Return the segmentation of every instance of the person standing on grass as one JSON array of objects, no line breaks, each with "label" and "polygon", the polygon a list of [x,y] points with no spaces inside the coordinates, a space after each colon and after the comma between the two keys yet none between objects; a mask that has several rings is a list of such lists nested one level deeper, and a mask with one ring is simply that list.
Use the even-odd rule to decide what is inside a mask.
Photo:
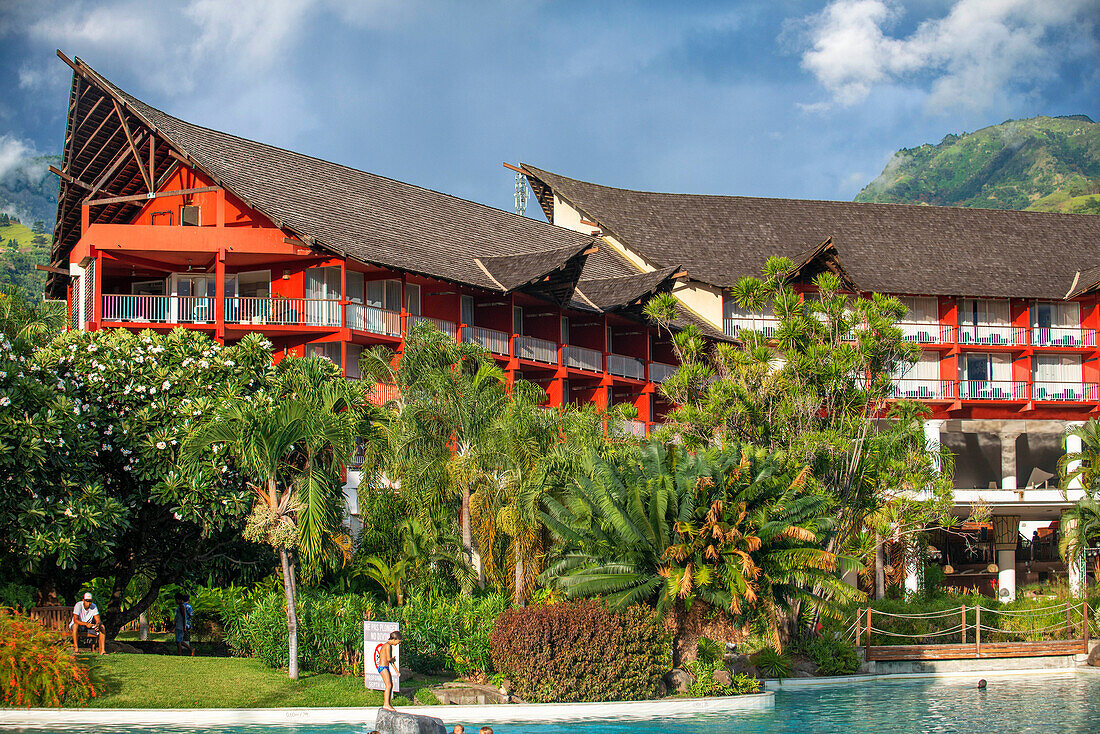
[{"label": "person standing on grass", "polygon": [[189,602],[189,594],[177,593],[175,597],[177,605],[175,612],[175,636],[178,654],[183,656],[183,647],[187,648],[191,657],[195,652],[190,639],[193,615],[193,609]]},{"label": "person standing on grass", "polygon": [[78,652],[78,636],[82,628],[86,636],[98,638],[98,651],[100,655],[105,654],[105,634],[103,630],[97,606],[93,602],[92,593],[85,593],[82,600],[77,602],[74,606],[71,619],[69,625],[72,630],[73,646],[74,653]]},{"label": "person standing on grass", "polygon": [[390,635],[389,639],[380,646],[378,664],[377,668],[385,686],[384,695],[383,710],[396,711],[391,702],[393,687],[393,677],[396,659],[395,648],[399,648],[402,637],[400,631],[393,631]]}]

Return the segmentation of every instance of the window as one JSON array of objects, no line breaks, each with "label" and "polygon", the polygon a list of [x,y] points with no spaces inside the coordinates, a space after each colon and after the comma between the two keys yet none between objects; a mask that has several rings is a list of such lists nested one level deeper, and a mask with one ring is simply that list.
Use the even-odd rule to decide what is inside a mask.
[{"label": "window", "polygon": [[346,377],[350,379],[360,379],[360,362],[363,346],[356,344],[347,344],[347,354]]},{"label": "window", "polygon": [[605,351],[609,353],[614,353],[613,344],[613,338],[612,329],[609,324],[606,328],[605,341],[606,339],[605,347]]},{"label": "window", "polygon": [[337,366],[341,366],[341,342],[326,342],[324,343],[307,345],[306,354],[310,357],[324,357]]},{"label": "window", "polygon": [[525,332],[524,327],[524,311],[522,307],[516,306],[513,309],[513,330],[516,335],[524,335]]},{"label": "window", "polygon": [[762,331],[766,337],[773,335],[776,327],[776,320],[773,314],[764,310],[754,311],[750,309],[740,307],[728,293],[723,300],[724,331],[727,335],[735,337],[740,329]]},{"label": "window", "polygon": [[200,208],[196,205],[185,205],[181,207],[180,221],[182,226],[199,226],[200,222]]},{"label": "window", "polygon": [[347,299],[349,302],[362,304],[364,300],[364,278],[363,273],[351,271],[346,272],[347,290]]},{"label": "window", "polygon": [[930,352],[923,352],[917,362],[904,371],[895,376],[894,397],[914,399],[928,399],[945,397],[941,394],[940,371],[940,360],[938,354]]},{"label": "window", "polygon": [[1032,357],[1033,398],[1037,400],[1083,400],[1082,369],[1080,356],[1075,355],[1042,355]]},{"label": "window", "polygon": [[1078,347],[1084,345],[1080,328],[1080,305],[1075,302],[1034,302],[1031,307],[1032,345],[1039,346],[1057,346]]},{"label": "window", "polygon": [[464,295],[460,297],[461,313],[461,322],[471,326],[475,325],[475,308],[473,296]]},{"label": "window", "polygon": [[959,339],[961,343],[1007,345],[1012,343],[1012,332],[1010,322],[1010,306],[1008,300],[990,300],[960,299],[958,317],[959,329]]},{"label": "window", "polygon": [[1008,399],[1015,396],[1015,387],[1012,380],[1011,359],[1009,355],[981,353],[967,353],[960,361],[961,397],[969,399]]},{"label": "window", "polygon": [[401,304],[401,282],[395,279],[370,281],[365,284],[365,301],[367,305],[391,311],[399,311]]},{"label": "window", "polygon": [[342,291],[340,267],[336,266],[309,268],[306,272],[306,299],[340,300]]},{"label": "window", "polygon": [[569,318],[563,316],[561,319],[561,344],[570,344],[570,329]]},{"label": "window", "polygon": [[419,285],[413,284],[406,284],[406,294],[405,305],[407,313],[413,315],[420,315],[420,296],[421,290]]}]

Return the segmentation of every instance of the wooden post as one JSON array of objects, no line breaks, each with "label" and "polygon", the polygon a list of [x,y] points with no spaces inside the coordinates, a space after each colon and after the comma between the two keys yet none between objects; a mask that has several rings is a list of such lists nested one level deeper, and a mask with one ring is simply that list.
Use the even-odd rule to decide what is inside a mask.
[{"label": "wooden post", "polygon": [[857,611],[855,623],[855,645],[857,648],[861,646],[862,608],[857,608]]},{"label": "wooden post", "polygon": [[865,644],[865,661],[870,661],[870,655],[872,619],[872,608],[868,607],[866,620],[867,626]]},{"label": "wooden post", "polygon": [[975,641],[976,655],[980,657],[981,653],[981,607],[979,604],[975,609],[976,618],[975,631]]},{"label": "wooden post", "polygon": [[962,605],[961,610],[961,618],[962,622],[961,627],[961,643],[965,645],[966,643],[966,605]]}]

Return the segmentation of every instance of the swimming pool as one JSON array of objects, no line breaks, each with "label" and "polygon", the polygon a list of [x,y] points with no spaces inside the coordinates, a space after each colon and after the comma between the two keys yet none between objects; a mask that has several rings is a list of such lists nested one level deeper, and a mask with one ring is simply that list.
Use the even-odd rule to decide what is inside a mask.
[{"label": "swimming pool", "polygon": [[[983,691],[976,690],[975,680],[926,680],[884,681],[863,685],[827,686],[777,692],[773,710],[652,720],[556,722],[552,724],[493,724],[496,734],[636,734],[641,731],[674,734],[724,734],[728,732],[763,734],[855,734],[893,732],[958,732],[967,734],[1080,733],[1100,731],[1100,675],[1070,673],[1063,675],[1021,676],[989,679],[989,687]],[[206,734],[366,734],[372,725],[187,728],[184,711],[177,727],[76,726],[17,729],[26,734],[64,731],[68,734],[176,734],[191,732]],[[467,731],[480,722],[466,721]]]}]

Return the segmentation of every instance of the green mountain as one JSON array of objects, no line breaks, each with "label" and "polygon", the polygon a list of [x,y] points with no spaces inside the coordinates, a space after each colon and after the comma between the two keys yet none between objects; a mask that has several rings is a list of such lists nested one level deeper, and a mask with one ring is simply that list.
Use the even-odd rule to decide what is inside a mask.
[{"label": "green mountain", "polygon": [[37,264],[48,264],[50,255],[50,244],[56,210],[58,179],[47,171],[48,164],[60,167],[60,156],[40,156],[25,158],[9,166],[0,180],[0,290],[15,288],[31,298],[42,298],[46,274],[33,268]]},{"label": "green mountain", "polygon": [[1012,120],[963,135],[948,134],[938,145],[927,144],[895,153],[883,172],[857,195],[854,201],[919,204],[1100,214],[1100,125],[1083,114],[1063,117],[1039,117],[1023,120]]}]

